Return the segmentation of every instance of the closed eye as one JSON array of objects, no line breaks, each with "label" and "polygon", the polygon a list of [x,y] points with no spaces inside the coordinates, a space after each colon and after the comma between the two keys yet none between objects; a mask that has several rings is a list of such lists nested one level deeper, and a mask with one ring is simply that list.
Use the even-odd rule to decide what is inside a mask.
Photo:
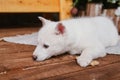
[{"label": "closed eye", "polygon": [[49,45],[45,44],[42,46],[45,48],[49,48]]}]

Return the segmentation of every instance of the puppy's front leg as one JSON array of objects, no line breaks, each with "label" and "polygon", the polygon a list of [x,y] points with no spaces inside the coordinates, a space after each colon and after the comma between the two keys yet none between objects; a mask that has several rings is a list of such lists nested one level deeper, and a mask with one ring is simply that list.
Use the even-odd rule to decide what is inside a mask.
[{"label": "puppy's front leg", "polygon": [[80,66],[84,67],[88,66],[93,59],[100,57],[104,57],[106,55],[105,50],[105,48],[101,47],[96,47],[98,48],[94,47],[92,48],[87,48],[84,50],[83,51],[79,57],[77,57],[77,62]]}]

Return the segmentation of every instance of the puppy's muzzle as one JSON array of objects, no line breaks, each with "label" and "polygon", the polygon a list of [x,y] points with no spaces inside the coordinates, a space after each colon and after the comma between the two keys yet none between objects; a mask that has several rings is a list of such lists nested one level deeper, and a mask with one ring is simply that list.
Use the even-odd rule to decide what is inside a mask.
[{"label": "puppy's muzzle", "polygon": [[35,55],[32,56],[33,60],[37,60],[37,56]]}]

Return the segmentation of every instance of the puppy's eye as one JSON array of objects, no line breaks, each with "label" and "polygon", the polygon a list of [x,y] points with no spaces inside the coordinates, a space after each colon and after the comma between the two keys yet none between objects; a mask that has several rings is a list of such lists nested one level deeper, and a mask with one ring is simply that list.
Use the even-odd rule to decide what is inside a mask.
[{"label": "puppy's eye", "polygon": [[48,48],[50,46],[45,44],[43,46],[44,48]]}]

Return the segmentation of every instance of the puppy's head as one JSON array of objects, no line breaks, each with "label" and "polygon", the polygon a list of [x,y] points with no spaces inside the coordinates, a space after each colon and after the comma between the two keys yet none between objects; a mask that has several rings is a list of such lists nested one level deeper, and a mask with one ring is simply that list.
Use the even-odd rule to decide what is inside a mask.
[{"label": "puppy's head", "polygon": [[46,18],[39,17],[39,18],[42,22],[43,26],[39,32],[38,33],[38,44],[33,54],[33,58],[37,61],[42,61],[51,57],[52,56],[58,55],[64,52],[65,50],[65,36],[66,30],[65,26],[61,23],[59,22],[55,22],[48,20],[44,19]]}]

